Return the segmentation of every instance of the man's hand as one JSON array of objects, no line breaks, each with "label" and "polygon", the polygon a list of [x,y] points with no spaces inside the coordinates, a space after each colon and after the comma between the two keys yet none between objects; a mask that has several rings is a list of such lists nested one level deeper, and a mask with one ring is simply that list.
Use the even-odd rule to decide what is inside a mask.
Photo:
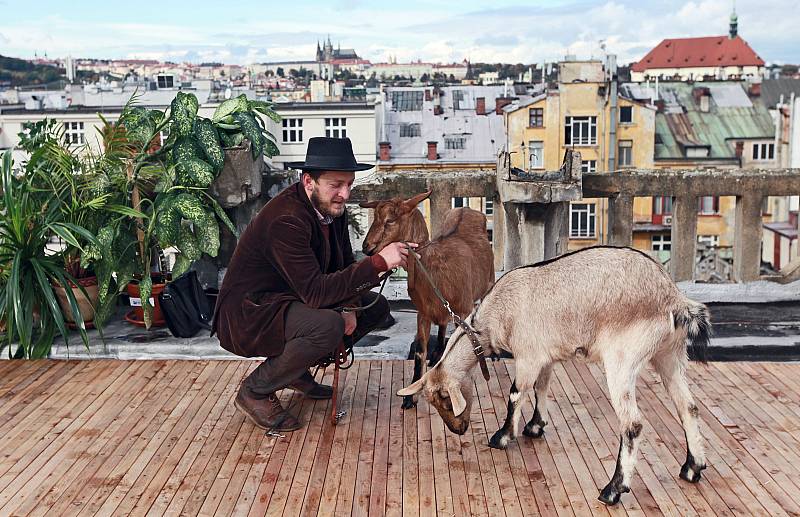
[{"label": "man's hand", "polygon": [[408,255],[407,245],[415,249],[418,245],[415,243],[394,242],[384,247],[379,253],[386,262],[389,269],[392,269],[396,267],[407,267]]},{"label": "man's hand", "polygon": [[345,335],[352,335],[357,325],[357,320],[355,312],[346,312],[342,311],[341,314],[345,324],[345,329],[344,331]]}]

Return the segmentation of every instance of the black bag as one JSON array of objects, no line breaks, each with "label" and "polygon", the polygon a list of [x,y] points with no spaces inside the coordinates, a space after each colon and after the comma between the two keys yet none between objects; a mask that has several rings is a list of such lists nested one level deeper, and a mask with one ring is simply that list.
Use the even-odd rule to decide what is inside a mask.
[{"label": "black bag", "polygon": [[193,337],[202,329],[210,330],[210,325],[212,314],[209,302],[200,284],[195,271],[188,271],[167,284],[159,297],[160,304],[168,327],[173,336],[183,338]]}]

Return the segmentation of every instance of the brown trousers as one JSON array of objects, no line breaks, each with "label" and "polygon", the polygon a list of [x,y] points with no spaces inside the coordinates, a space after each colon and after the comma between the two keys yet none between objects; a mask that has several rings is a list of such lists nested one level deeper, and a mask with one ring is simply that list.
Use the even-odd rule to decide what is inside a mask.
[{"label": "brown trousers", "polygon": [[364,311],[357,312],[357,326],[352,336],[344,336],[344,321],[340,313],[329,309],[313,309],[300,302],[293,302],[286,311],[285,322],[285,334],[286,344],[283,352],[264,361],[244,380],[243,386],[252,398],[263,398],[297,380],[310,387],[314,381],[309,368],[316,365],[320,359],[329,356],[337,349],[343,338],[355,343],[386,320],[390,313],[388,301],[381,295],[369,291],[361,295],[360,306],[367,306],[379,297],[375,305]]}]

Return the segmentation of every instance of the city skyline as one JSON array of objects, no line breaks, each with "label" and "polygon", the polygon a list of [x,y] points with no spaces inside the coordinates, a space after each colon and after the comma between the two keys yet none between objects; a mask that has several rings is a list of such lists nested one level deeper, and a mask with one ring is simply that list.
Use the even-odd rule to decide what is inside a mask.
[{"label": "city skyline", "polygon": [[[186,5],[158,4],[147,0],[139,3],[136,10],[123,13],[95,0],[64,7],[63,3],[43,1],[35,13],[19,2],[0,1],[6,23],[0,30],[0,46],[4,55],[26,58],[67,56],[108,59],[155,59],[165,61],[212,62],[235,64],[314,59],[317,42],[329,36],[335,45],[355,49],[360,56],[373,62],[421,60],[435,62],[457,62],[467,59],[473,62],[533,63],[559,60],[569,53],[579,58],[600,57],[602,40],[607,52],[617,54],[619,63],[635,62],[664,38],[726,35],[732,4],[729,0],[682,1],[666,0],[641,5],[630,1],[550,1],[524,6],[501,0],[488,9],[475,0],[460,1],[458,13],[449,2],[424,2],[412,0],[399,6],[380,7],[358,0],[317,1],[275,6],[268,11],[253,1],[240,2],[235,9],[222,10],[205,0]],[[791,42],[792,27],[800,24],[800,15],[788,0],[768,0],[759,4],[738,2],[739,33],[766,62],[800,63],[800,53]]]}]

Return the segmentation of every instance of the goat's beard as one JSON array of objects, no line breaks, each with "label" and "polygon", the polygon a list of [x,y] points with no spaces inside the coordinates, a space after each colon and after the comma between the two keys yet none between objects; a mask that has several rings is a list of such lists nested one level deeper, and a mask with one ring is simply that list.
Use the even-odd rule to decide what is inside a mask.
[{"label": "goat's beard", "polygon": [[320,196],[316,185],[313,185],[310,200],[315,209],[324,217],[333,217],[333,218],[341,216],[345,210],[344,199],[341,205],[335,205],[330,201],[323,201]]}]

